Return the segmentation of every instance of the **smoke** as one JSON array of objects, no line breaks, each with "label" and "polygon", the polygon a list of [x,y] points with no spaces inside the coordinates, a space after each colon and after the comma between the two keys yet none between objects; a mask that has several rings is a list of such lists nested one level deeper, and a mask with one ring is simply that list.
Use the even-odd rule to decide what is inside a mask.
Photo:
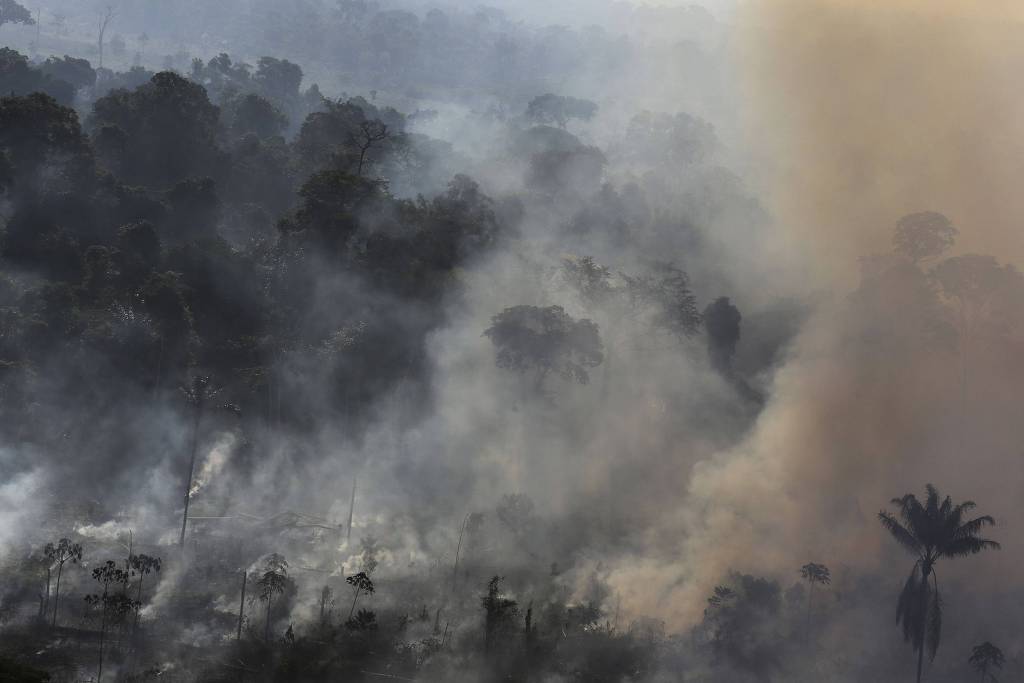
[{"label": "smoke", "polygon": [[[655,614],[660,603],[681,622],[696,622],[711,586],[730,568],[793,579],[802,563],[815,560],[889,577],[895,586],[910,565],[880,529],[874,514],[893,497],[921,490],[930,481],[957,500],[972,499],[1001,523],[991,535],[1008,542],[1020,522],[1017,500],[1022,475],[1016,390],[1022,375],[1018,335],[987,338],[985,356],[958,360],[958,344],[924,333],[914,321],[927,314],[930,289],[913,295],[913,279],[861,284],[851,297],[859,257],[891,251],[892,228],[903,214],[925,210],[943,211],[961,228],[960,251],[988,252],[1011,262],[1023,255],[1019,224],[1024,199],[1016,186],[1023,169],[1024,100],[1013,83],[1024,62],[1019,4],[904,1],[777,0],[744,4],[738,17],[736,53],[747,105],[746,145],[754,157],[761,195],[775,216],[778,231],[775,258],[791,266],[794,292],[814,296],[815,312],[774,380],[770,402],[747,440],[695,466],[677,522],[684,539],[672,567],[653,561],[618,569],[612,580],[633,589],[637,603]],[[948,563],[945,578],[981,577],[984,585],[947,598],[970,634],[988,618],[971,608],[971,600],[1020,592],[1021,586],[1012,569],[1021,551],[1007,542],[1005,552]],[[971,401],[963,401],[956,374],[960,362],[971,364]]]},{"label": "smoke", "polygon": [[1015,2],[970,3],[916,0],[858,2],[839,0],[784,0],[746,3],[737,17],[737,56],[742,74],[748,145],[762,174],[763,195],[789,239],[780,245],[784,251],[798,250],[819,281],[852,274],[856,257],[887,248],[891,229],[900,216],[927,208],[945,213],[963,230],[962,248],[1019,259],[1024,248],[1017,221],[1024,203],[1016,181],[1023,167],[1024,98],[1013,84],[1024,60],[1019,33],[1024,10]]}]

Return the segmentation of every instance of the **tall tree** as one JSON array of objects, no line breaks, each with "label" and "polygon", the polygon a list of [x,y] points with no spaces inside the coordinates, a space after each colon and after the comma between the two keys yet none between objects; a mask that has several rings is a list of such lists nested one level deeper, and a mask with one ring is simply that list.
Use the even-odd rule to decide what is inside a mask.
[{"label": "tall tree", "polygon": [[808,599],[807,629],[809,635],[811,622],[813,593],[815,584],[829,585],[831,582],[830,570],[824,565],[811,562],[802,566],[800,572],[801,577],[808,582],[809,586]]},{"label": "tall tree", "polygon": [[61,577],[64,564],[70,560],[74,565],[81,560],[83,552],[81,544],[73,543],[68,538],[61,538],[57,544],[48,544],[43,551],[51,564],[56,564],[58,569],[54,597],[52,627],[56,624]]},{"label": "tall tree", "polygon": [[137,603],[122,593],[110,593],[110,586],[127,582],[128,572],[118,567],[114,561],[109,560],[93,570],[92,576],[103,588],[102,593],[85,595],[85,601],[89,606],[100,611],[101,617],[97,682],[102,679],[105,632],[111,620],[118,621],[123,620],[129,613],[137,608]]},{"label": "tall tree", "polygon": [[161,568],[161,559],[144,554],[130,555],[129,562],[132,573],[138,575],[137,596],[136,601],[139,607],[136,612],[134,625],[137,630],[142,601],[142,586],[144,577],[150,573],[155,572],[159,572]]},{"label": "tall tree", "polygon": [[267,604],[264,634],[264,639],[269,642],[270,637],[272,609],[275,596],[283,594],[288,583],[288,563],[282,555],[273,552],[265,561],[264,572],[257,582],[259,592],[258,598]]},{"label": "tall tree", "polygon": [[211,387],[209,377],[197,375],[193,378],[191,386],[187,388],[181,387],[182,392],[193,413],[193,422],[190,446],[190,462],[184,490],[184,506],[179,545],[183,547],[187,525],[189,505],[192,492],[192,484],[198,447],[199,431],[202,415],[207,402],[220,391]]},{"label": "tall tree", "polygon": [[915,556],[915,562],[899,597],[897,605],[897,623],[901,624],[905,640],[911,643],[918,656],[916,681],[921,682],[925,649],[933,660],[941,639],[942,607],[935,567],[939,559],[964,557],[977,554],[986,549],[1000,549],[999,543],[979,536],[984,528],[995,524],[994,519],[987,515],[965,520],[966,514],[977,506],[972,500],[954,505],[949,496],[941,499],[934,485],[928,484],[924,501],[909,493],[891,501],[898,509],[899,517],[884,510],[878,513],[881,524],[901,546]]},{"label": "tall tree", "polygon": [[369,576],[364,572],[360,572],[346,578],[346,582],[352,587],[354,596],[353,601],[348,618],[351,619],[355,610],[356,605],[358,598],[361,593],[372,594],[376,591],[373,583]]}]

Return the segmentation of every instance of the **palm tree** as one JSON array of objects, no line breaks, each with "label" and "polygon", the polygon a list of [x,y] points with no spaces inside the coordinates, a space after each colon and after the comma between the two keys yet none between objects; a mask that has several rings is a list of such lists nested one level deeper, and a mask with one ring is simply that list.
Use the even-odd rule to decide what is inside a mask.
[{"label": "palm tree", "polygon": [[812,610],[813,589],[815,584],[829,585],[831,581],[830,570],[824,565],[811,562],[802,566],[800,570],[801,577],[809,583],[808,603],[807,628],[808,633],[810,633],[810,629]]},{"label": "palm tree", "polygon": [[974,647],[968,661],[975,669],[981,673],[981,679],[982,683],[986,683],[986,681],[997,681],[996,677],[990,671],[990,669],[1001,669],[1005,660],[1003,653],[999,648],[987,641],[979,645]]},{"label": "palm tree", "polygon": [[918,654],[916,682],[921,682],[924,651],[926,646],[933,660],[940,642],[942,615],[935,565],[942,558],[954,558],[977,554],[986,549],[1000,549],[997,542],[978,536],[984,527],[995,524],[993,518],[987,515],[964,521],[964,514],[976,507],[974,502],[968,500],[955,506],[947,495],[940,503],[939,492],[929,483],[926,487],[926,497],[923,503],[910,493],[891,501],[899,510],[899,519],[885,510],[878,513],[880,521],[898,543],[914,555],[916,560],[899,597],[897,607],[897,623],[902,625],[904,636]]}]

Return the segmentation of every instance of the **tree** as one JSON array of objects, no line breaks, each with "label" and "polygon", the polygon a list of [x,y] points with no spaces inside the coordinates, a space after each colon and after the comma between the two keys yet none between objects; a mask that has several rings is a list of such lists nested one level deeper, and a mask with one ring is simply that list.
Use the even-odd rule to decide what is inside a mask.
[{"label": "tree", "polygon": [[190,461],[187,478],[185,482],[183,518],[179,542],[180,547],[184,547],[185,536],[188,518],[189,505],[192,492],[192,487],[195,463],[197,454],[200,424],[204,409],[209,400],[218,394],[220,390],[211,387],[209,376],[195,375],[189,388],[181,387],[180,390],[193,413],[193,423],[190,446]]},{"label": "tree", "polygon": [[954,310],[954,324],[958,334],[961,371],[961,389],[963,401],[968,402],[970,366],[975,355],[977,343],[982,340],[1003,337],[1024,321],[1024,309],[1020,306],[1024,297],[1024,276],[1011,265],[1000,265],[993,256],[967,254],[949,258],[935,266],[931,272],[942,296]]},{"label": "tree", "polygon": [[271,618],[274,596],[283,594],[288,582],[288,563],[282,555],[273,552],[265,561],[264,572],[257,582],[259,600],[266,603],[266,613],[264,639],[269,642],[270,638]]},{"label": "tree", "polygon": [[623,143],[625,156],[646,163],[654,162],[665,169],[674,171],[691,164],[699,163],[711,155],[719,144],[713,126],[704,120],[684,113],[670,114],[645,111],[636,115],[630,120]]},{"label": "tree", "polygon": [[599,366],[603,360],[602,344],[597,325],[588,319],[576,321],[559,306],[540,307],[521,305],[506,309],[492,318],[492,326],[484,332],[496,349],[496,363],[498,367],[522,372],[534,371],[537,391],[541,389],[548,374],[555,372],[565,379],[585,384],[590,380],[587,369]]},{"label": "tree", "polygon": [[261,88],[264,94],[273,101],[284,103],[295,101],[299,96],[299,90],[303,76],[301,68],[297,65],[286,60],[281,60],[266,56],[259,59],[254,80]]},{"label": "tree", "polygon": [[808,606],[807,627],[809,636],[811,621],[813,592],[815,584],[828,585],[831,583],[830,571],[824,564],[809,563],[802,566],[800,570],[801,577],[809,583],[809,590],[807,602]]},{"label": "tree", "polygon": [[0,26],[10,23],[29,25],[33,25],[36,23],[32,16],[30,11],[15,0],[0,0]]},{"label": "tree", "polygon": [[930,659],[934,659],[941,639],[942,607],[935,566],[939,560],[975,555],[987,549],[1000,549],[1000,544],[979,535],[984,528],[995,524],[993,518],[987,515],[965,520],[965,514],[977,507],[973,500],[954,505],[948,495],[940,501],[939,491],[928,483],[923,504],[913,493],[890,501],[898,507],[899,518],[885,510],[878,513],[881,524],[901,546],[915,556],[915,562],[902,590],[897,605],[897,623],[902,625],[904,637],[918,654],[916,681],[921,682],[924,652],[928,650]]},{"label": "tree", "polygon": [[503,577],[493,576],[488,583],[487,592],[480,600],[485,613],[484,634],[484,653],[490,652],[494,645],[496,637],[510,622],[517,612],[517,602],[502,595],[500,584]]},{"label": "tree", "polygon": [[142,599],[142,586],[144,577],[153,572],[159,572],[161,569],[161,559],[143,554],[133,555],[128,559],[132,574],[138,576],[137,595],[136,602],[139,608],[136,612],[135,619],[135,628],[138,629],[139,613],[141,611]]},{"label": "tree", "polygon": [[128,583],[128,572],[118,567],[114,561],[109,560],[93,570],[92,576],[103,588],[102,593],[85,595],[85,601],[89,606],[100,611],[101,617],[101,630],[100,634],[97,682],[102,679],[104,644],[106,630],[110,621],[119,621],[138,608],[136,601],[132,600],[125,595],[120,593],[111,594],[109,590],[111,585]]},{"label": "tree", "polygon": [[[658,262],[653,265],[650,274],[635,276],[624,275],[629,296],[634,306],[652,311],[651,322],[654,327],[668,333],[682,341],[696,334],[702,322],[700,313],[697,308],[696,298],[691,289],[689,278],[686,272],[671,263]],[[731,331],[726,328],[723,332]]]},{"label": "tree", "polygon": [[947,217],[940,213],[928,211],[909,214],[903,217],[898,221],[893,237],[894,251],[908,258],[915,264],[938,257],[954,244],[958,231]]},{"label": "tree", "polygon": [[525,114],[528,119],[539,124],[548,124],[553,123],[563,130],[571,119],[590,121],[597,114],[598,106],[591,101],[548,93],[536,97],[529,102]]},{"label": "tree", "polygon": [[372,594],[376,591],[373,583],[369,576],[364,572],[360,572],[346,578],[346,583],[353,589],[353,601],[348,618],[351,619],[355,610],[356,605],[358,598],[361,593]]},{"label": "tree", "polygon": [[981,674],[981,683],[985,683],[988,681],[996,682],[997,680],[991,669],[1001,669],[1005,661],[1005,657],[999,648],[987,641],[974,647],[968,660],[972,667]]},{"label": "tree", "polygon": [[115,14],[113,7],[108,5],[105,10],[100,20],[98,32],[98,68],[103,69],[103,57],[105,36],[107,29]]},{"label": "tree", "polygon": [[107,164],[119,167],[119,179],[126,183],[163,189],[192,177],[218,176],[224,157],[218,144],[220,113],[218,107],[211,104],[203,87],[171,72],[161,72],[153,76],[149,82],[133,90],[117,89],[96,101],[88,123],[97,144],[105,140],[117,140],[117,145],[105,144]]},{"label": "tree", "polygon": [[4,159],[4,172],[0,172],[0,190],[9,191],[20,197],[43,191],[52,193],[88,190],[92,169],[92,156],[86,139],[81,130],[77,115],[73,109],[61,105],[53,98],[40,92],[21,97],[0,97],[0,146]]},{"label": "tree", "polygon": [[377,144],[386,141],[389,137],[388,127],[379,121],[373,120],[371,121],[363,121],[359,126],[360,135],[358,142],[359,155],[356,172],[357,176],[362,177],[364,165],[366,162],[368,152]]},{"label": "tree", "polygon": [[228,106],[231,115],[230,120],[230,129],[234,136],[241,137],[247,134],[254,134],[261,138],[269,138],[281,135],[288,126],[288,119],[279,109],[266,99],[254,93],[249,93],[230,102]]},{"label": "tree", "polygon": [[51,565],[56,564],[58,570],[54,596],[52,626],[56,625],[61,577],[64,564],[69,561],[76,565],[81,559],[83,553],[81,544],[73,543],[68,538],[63,538],[55,545],[49,542],[44,549],[44,553]]}]

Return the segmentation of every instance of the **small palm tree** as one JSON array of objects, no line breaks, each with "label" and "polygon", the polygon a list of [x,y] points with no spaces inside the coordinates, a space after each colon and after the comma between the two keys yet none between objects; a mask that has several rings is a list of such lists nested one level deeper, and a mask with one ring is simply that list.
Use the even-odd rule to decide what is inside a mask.
[{"label": "small palm tree", "polygon": [[998,542],[979,537],[983,528],[995,524],[993,518],[987,515],[968,520],[964,519],[965,514],[977,506],[970,500],[955,506],[947,495],[942,501],[935,487],[928,483],[926,487],[926,497],[923,503],[910,493],[891,501],[899,510],[899,519],[885,510],[878,513],[880,521],[898,543],[914,555],[916,560],[899,597],[897,607],[897,623],[902,625],[905,640],[911,642],[918,655],[916,682],[921,682],[924,651],[928,649],[930,659],[934,659],[941,637],[942,614],[935,565],[942,558],[954,558],[977,554],[986,549],[1000,549]]},{"label": "small palm tree", "polygon": [[997,680],[991,669],[1001,669],[1005,661],[1005,657],[999,648],[987,641],[972,648],[972,653],[968,660],[974,669],[981,673],[981,682],[991,681],[996,682]]},{"label": "small palm tree", "polygon": [[813,591],[815,584],[829,585],[831,583],[830,570],[824,564],[809,563],[802,566],[800,570],[801,577],[809,583],[808,603],[807,628],[809,633],[810,629],[812,610]]}]

